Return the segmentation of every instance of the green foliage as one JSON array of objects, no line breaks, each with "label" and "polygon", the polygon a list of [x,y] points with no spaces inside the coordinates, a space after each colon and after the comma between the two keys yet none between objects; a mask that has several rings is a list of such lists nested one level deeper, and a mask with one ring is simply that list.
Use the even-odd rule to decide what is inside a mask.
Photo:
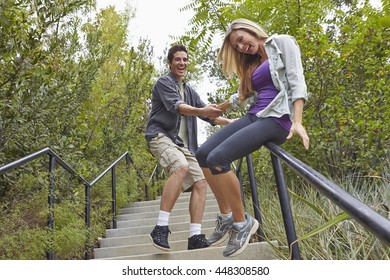
[{"label": "green foliage", "polygon": [[[74,28],[79,24],[79,20],[74,15],[77,10],[76,5],[85,5],[90,1],[70,1],[65,5],[56,5],[50,1],[35,1],[31,2],[6,0],[1,13],[2,22],[7,24],[2,30],[0,46],[2,55],[0,63],[1,70],[3,74],[0,81],[1,99],[1,150],[14,156],[19,156],[28,151],[33,151],[41,147],[41,143],[49,140],[52,134],[57,134],[57,139],[62,137],[66,128],[67,120],[65,116],[71,117],[76,105],[77,88],[81,86],[73,81],[78,70],[73,57],[78,47],[75,38]],[[51,121],[54,117],[56,121]]]},{"label": "green foliage", "polygon": [[0,246],[2,249],[1,260],[38,260],[45,259],[45,245],[48,233],[45,229],[39,228],[26,228],[20,225],[16,224],[12,224],[12,222],[7,220],[7,224],[2,224],[2,226],[11,226],[14,230],[13,234],[3,236],[0,242]]},{"label": "green foliage", "polygon": [[[328,177],[347,180],[348,192],[379,211],[388,208],[388,185],[390,130],[389,123],[389,78],[389,0],[382,1],[382,9],[374,9],[368,1],[341,1],[327,0],[303,1],[247,0],[243,1],[227,0],[206,1],[202,0],[193,0],[183,8],[195,11],[190,30],[181,38],[195,50],[203,67],[204,74],[212,76],[220,87],[217,92],[209,94],[209,102],[218,102],[224,99],[237,89],[237,80],[225,80],[214,62],[218,48],[209,43],[216,37],[222,38],[227,25],[235,18],[245,17],[258,23],[271,35],[286,33],[295,37],[300,45],[307,84],[311,96],[305,107],[304,122],[310,136],[311,144],[309,151],[305,151],[298,136],[286,142],[282,147]],[[388,250],[352,220],[338,221],[340,210],[305,183],[301,182],[288,168],[285,173],[293,191],[299,196],[298,200],[292,198],[292,206],[298,226],[298,237],[309,237],[300,244],[305,259],[388,259]],[[276,190],[268,186],[274,180],[269,160],[269,152],[264,148],[252,154],[258,179],[262,213],[265,219],[264,230],[271,240],[275,240],[275,232],[284,235],[283,223],[279,215]],[[233,111],[227,116],[236,118],[245,111]],[[285,236],[276,238],[281,244],[285,243]],[[288,257],[287,251],[281,250],[281,257]],[[365,179],[364,184],[360,183],[361,178]],[[377,204],[386,206],[377,208]]]},{"label": "green foliage", "polygon": [[[136,47],[130,46],[127,39],[129,22],[135,14],[131,8],[120,15],[111,7],[92,14],[94,0],[63,0],[55,2],[48,0],[27,1],[23,0],[5,0],[0,2],[0,69],[3,74],[0,78],[0,163],[5,164],[49,146],[86,180],[91,181],[110,164],[127,150],[132,154],[134,163],[132,172],[117,166],[117,206],[121,207],[128,202],[143,198],[145,194],[139,176],[147,177],[156,164],[147,151],[143,134],[147,119],[147,101],[156,71],[151,61],[153,53],[148,41],[141,40]],[[111,185],[109,173],[91,189],[91,227],[87,235],[84,219],[85,195],[84,187],[60,168],[56,167],[55,184],[54,231],[51,235],[46,227],[49,212],[47,200],[48,190],[47,158],[43,158],[0,176],[0,206],[1,224],[0,237],[1,259],[44,259],[47,251],[53,251],[56,259],[79,259],[84,257],[87,238],[92,249],[111,222]]]},{"label": "green foliage", "polygon": [[[0,7],[0,164],[7,163],[49,146],[87,180],[91,180],[124,152],[129,150],[136,168],[129,171],[122,165],[117,167],[118,208],[129,202],[145,197],[144,186],[155,165],[155,160],[147,151],[143,133],[147,122],[148,100],[156,71],[151,61],[153,51],[148,41],[141,40],[137,46],[130,46],[127,40],[129,20],[134,16],[134,9],[119,14],[111,7],[92,15],[94,0],[33,0],[2,0]],[[237,89],[237,80],[224,80],[215,59],[217,50],[213,45],[214,36],[222,36],[229,22],[238,17],[245,17],[258,22],[270,33],[288,33],[296,37],[301,47],[307,82],[311,97],[307,104],[304,118],[312,143],[310,151],[304,151],[298,138],[285,144],[284,148],[295,153],[322,173],[344,178],[367,177],[373,181],[386,175],[388,170],[389,137],[389,99],[389,1],[385,0],[381,10],[372,9],[368,2],[323,0],[313,1],[191,0],[182,10],[195,10],[190,31],[176,40],[190,47],[191,77],[196,78],[206,69],[220,87],[216,94],[209,93],[209,101],[220,102]],[[44,259],[46,251],[53,250],[56,259],[79,259],[84,257],[86,239],[90,240],[89,249],[93,248],[111,222],[111,188],[109,175],[105,177],[91,189],[91,227],[87,234],[84,222],[84,186],[61,170],[56,170],[55,183],[54,233],[50,233],[47,227],[48,209],[47,203],[48,189],[47,159],[42,159],[0,176],[0,259]],[[383,259],[383,250],[352,221],[344,221],[329,235],[329,229],[303,241],[304,250],[313,259],[357,258]],[[267,189],[272,178],[267,151],[263,149],[254,153],[256,174],[262,174],[261,179],[267,219],[265,228],[270,228],[269,235],[283,231],[276,211],[267,212],[277,206],[274,189]],[[306,204],[293,201],[302,236],[332,219],[341,211],[332,208],[314,192],[309,192],[311,203],[328,216],[320,215]],[[374,184],[367,185],[353,184],[352,192],[363,192],[362,201],[371,201],[368,196],[381,193]],[[303,198],[307,199],[304,185],[299,183],[294,191]],[[163,181],[158,181],[155,188],[148,191],[151,197],[156,195]],[[387,208],[386,199],[372,197],[373,201]],[[241,116],[243,110],[229,112],[231,118]],[[346,247],[353,249],[347,258],[341,253]],[[317,247],[312,248],[312,238],[318,238]],[[297,179],[287,172],[289,180]],[[277,236],[282,244],[285,238]]]},{"label": "green foliage", "polygon": [[93,154],[98,158],[107,157],[107,151],[112,157],[126,150],[133,151],[142,150],[137,147],[133,148],[130,144],[146,146],[143,137],[143,133],[147,118],[145,114],[147,107],[147,99],[150,93],[154,75],[154,68],[151,63],[152,53],[147,42],[141,42],[137,50],[128,47],[125,38],[127,27],[127,21],[115,12],[112,6],[101,13],[96,22],[87,24],[85,28],[91,41],[89,55],[93,59],[97,46],[102,46],[104,51],[99,51],[98,54],[104,53],[104,60],[97,71],[96,80],[92,87],[91,94],[83,105],[80,115],[77,120],[81,129],[77,132],[83,135],[83,154],[88,157]]},{"label": "green foliage", "polygon": [[[374,236],[367,232],[365,228],[352,219],[351,219],[317,190],[299,178],[287,179],[286,183],[291,195],[290,200],[300,251],[303,259],[310,260],[389,260],[389,248],[385,246]],[[267,240],[272,241],[277,240],[280,246],[274,249],[280,259],[290,259],[291,257],[288,249],[286,235],[280,208],[279,199],[273,178],[272,171],[257,177],[257,182],[263,226],[263,230]],[[388,207],[382,207],[383,204],[388,204],[390,192],[386,178],[378,178],[374,181],[361,178],[356,180],[350,177],[346,177],[336,183],[353,196],[364,202],[384,216],[389,216]],[[250,198],[247,194],[247,209],[252,212]],[[376,192],[367,192],[371,188],[375,188]]]},{"label": "green foliage", "polygon": [[[216,51],[209,52],[211,39],[224,33],[227,24],[235,18],[244,17],[259,23],[271,34],[280,33],[287,33],[294,36],[300,44],[308,89],[311,95],[305,109],[304,119],[311,141],[311,149],[305,152],[299,139],[288,141],[284,146],[286,150],[296,152],[307,163],[323,173],[330,173],[334,178],[355,172],[379,177],[386,172],[382,163],[388,159],[390,130],[389,123],[384,120],[389,118],[390,107],[389,96],[389,50],[390,34],[387,22],[389,11],[385,1],[382,9],[374,9],[368,1],[331,1],[327,0],[309,1],[277,1],[272,0],[254,1],[215,1],[193,0],[182,9],[193,9],[195,14],[191,22],[191,29],[181,38],[198,50],[197,56],[202,58],[204,72],[218,80],[222,79],[217,65],[209,61],[215,61]],[[225,98],[237,88],[237,81],[218,82],[220,87],[215,94],[209,94],[210,101],[215,102]]]},{"label": "green foliage", "polygon": [[[83,259],[84,257],[88,238],[91,250],[95,245],[97,239],[104,235],[105,229],[111,226],[113,212],[111,208],[112,195],[111,190],[111,176],[104,176],[91,190],[91,229],[87,231],[84,218],[85,210],[85,189],[71,178],[64,172],[58,170],[55,175],[54,229],[52,235],[48,229],[49,206],[47,201],[49,184],[46,172],[22,175],[7,197],[13,200],[1,202],[0,239],[0,259],[45,259],[46,251],[53,251],[56,259]],[[139,189],[135,183],[137,179],[137,175],[134,170],[128,170],[124,164],[119,164],[116,169],[116,183],[117,209],[144,196],[143,189]]]},{"label": "green foliage", "polygon": [[[321,154],[322,163],[317,161],[316,167],[328,171],[335,176],[356,172],[373,175],[379,175],[385,172],[381,163],[387,161],[388,153],[390,128],[388,123],[383,121],[389,114],[388,84],[389,74],[389,40],[390,32],[379,24],[379,19],[384,15],[374,10],[369,6],[358,8],[356,4],[346,11],[336,10],[333,17],[328,23],[327,30],[315,29],[302,29],[301,44],[308,68],[307,74],[308,88],[313,92],[308,106],[306,116],[309,132],[314,143],[311,155],[318,159]],[[302,44],[308,41],[317,42],[317,44]]]}]

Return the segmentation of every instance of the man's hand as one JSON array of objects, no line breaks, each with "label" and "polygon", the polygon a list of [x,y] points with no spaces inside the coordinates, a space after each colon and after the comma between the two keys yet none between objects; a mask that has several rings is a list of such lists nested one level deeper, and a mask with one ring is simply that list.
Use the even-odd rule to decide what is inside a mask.
[{"label": "man's hand", "polygon": [[213,104],[210,104],[208,105],[202,109],[202,115],[207,116],[205,117],[215,118],[220,116],[225,112],[222,110],[217,108],[217,105]]},{"label": "man's hand", "polygon": [[290,131],[289,136],[288,134],[287,139],[290,139],[294,136],[292,135],[298,134],[301,138],[304,146],[306,150],[309,148],[309,138],[307,133],[305,129],[302,124],[303,123],[297,122],[293,122]]},{"label": "man's hand", "polygon": [[225,111],[229,110],[232,107],[229,101],[230,100],[227,100],[222,103],[218,104],[217,103],[217,108]]}]

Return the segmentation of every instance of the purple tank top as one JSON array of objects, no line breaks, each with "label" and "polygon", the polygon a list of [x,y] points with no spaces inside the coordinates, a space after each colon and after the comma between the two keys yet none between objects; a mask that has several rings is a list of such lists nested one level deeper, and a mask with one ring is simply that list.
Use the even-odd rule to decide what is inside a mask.
[{"label": "purple tank top", "polygon": [[[268,106],[270,103],[276,96],[279,92],[274,85],[271,76],[269,68],[269,63],[268,59],[256,68],[252,75],[252,82],[254,90],[256,90],[258,94],[255,102],[249,109],[248,113],[254,115]],[[279,118],[271,117],[284,128],[289,132],[292,124],[288,114],[286,114]]]}]

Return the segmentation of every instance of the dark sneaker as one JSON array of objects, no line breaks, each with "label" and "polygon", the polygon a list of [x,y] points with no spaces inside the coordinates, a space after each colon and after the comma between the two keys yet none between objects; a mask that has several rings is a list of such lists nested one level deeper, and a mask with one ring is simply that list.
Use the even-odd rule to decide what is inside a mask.
[{"label": "dark sneaker", "polygon": [[193,237],[188,238],[188,250],[199,249],[209,247],[209,244],[208,244],[204,234],[199,234],[195,235],[191,236]]},{"label": "dark sneaker", "polygon": [[217,246],[221,244],[226,240],[228,236],[233,224],[233,217],[232,217],[228,219],[223,219],[219,214],[217,217],[216,223],[216,227],[214,231],[208,239],[207,237],[207,241],[210,246]]},{"label": "dark sneaker", "polygon": [[168,234],[171,233],[168,226],[160,226],[156,225],[152,232],[151,232],[149,236],[154,246],[162,250],[166,251],[170,251],[170,247],[168,241]]},{"label": "dark sneaker", "polygon": [[242,228],[238,228],[233,225],[230,236],[228,244],[222,254],[226,257],[231,257],[236,256],[240,254],[244,251],[248,244],[251,236],[256,232],[259,226],[258,221],[250,216],[251,215],[246,214],[246,224]]}]

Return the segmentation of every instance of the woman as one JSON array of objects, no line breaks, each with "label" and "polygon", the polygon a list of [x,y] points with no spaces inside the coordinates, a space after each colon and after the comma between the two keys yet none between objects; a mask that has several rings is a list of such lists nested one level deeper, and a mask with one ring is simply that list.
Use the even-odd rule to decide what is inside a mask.
[{"label": "woman", "polygon": [[302,124],[302,116],[303,106],[308,97],[305,82],[299,47],[294,38],[288,35],[274,35],[270,37],[255,23],[245,19],[238,19],[233,21],[227,31],[217,58],[222,64],[222,71],[228,76],[237,75],[240,81],[239,92],[222,105],[224,109],[247,103],[251,104],[246,115],[226,126],[210,137],[197,151],[196,157],[217,200],[221,214],[217,218],[217,225],[215,230],[208,240],[209,245],[219,245],[230,235],[229,242],[223,253],[226,257],[239,255],[246,247],[251,236],[256,232],[259,225],[257,221],[245,212],[243,208],[239,182],[235,173],[230,170],[230,165],[233,161],[243,157],[255,151],[269,141],[279,145],[296,134],[301,137],[305,148],[309,148],[309,139],[305,129]]}]

